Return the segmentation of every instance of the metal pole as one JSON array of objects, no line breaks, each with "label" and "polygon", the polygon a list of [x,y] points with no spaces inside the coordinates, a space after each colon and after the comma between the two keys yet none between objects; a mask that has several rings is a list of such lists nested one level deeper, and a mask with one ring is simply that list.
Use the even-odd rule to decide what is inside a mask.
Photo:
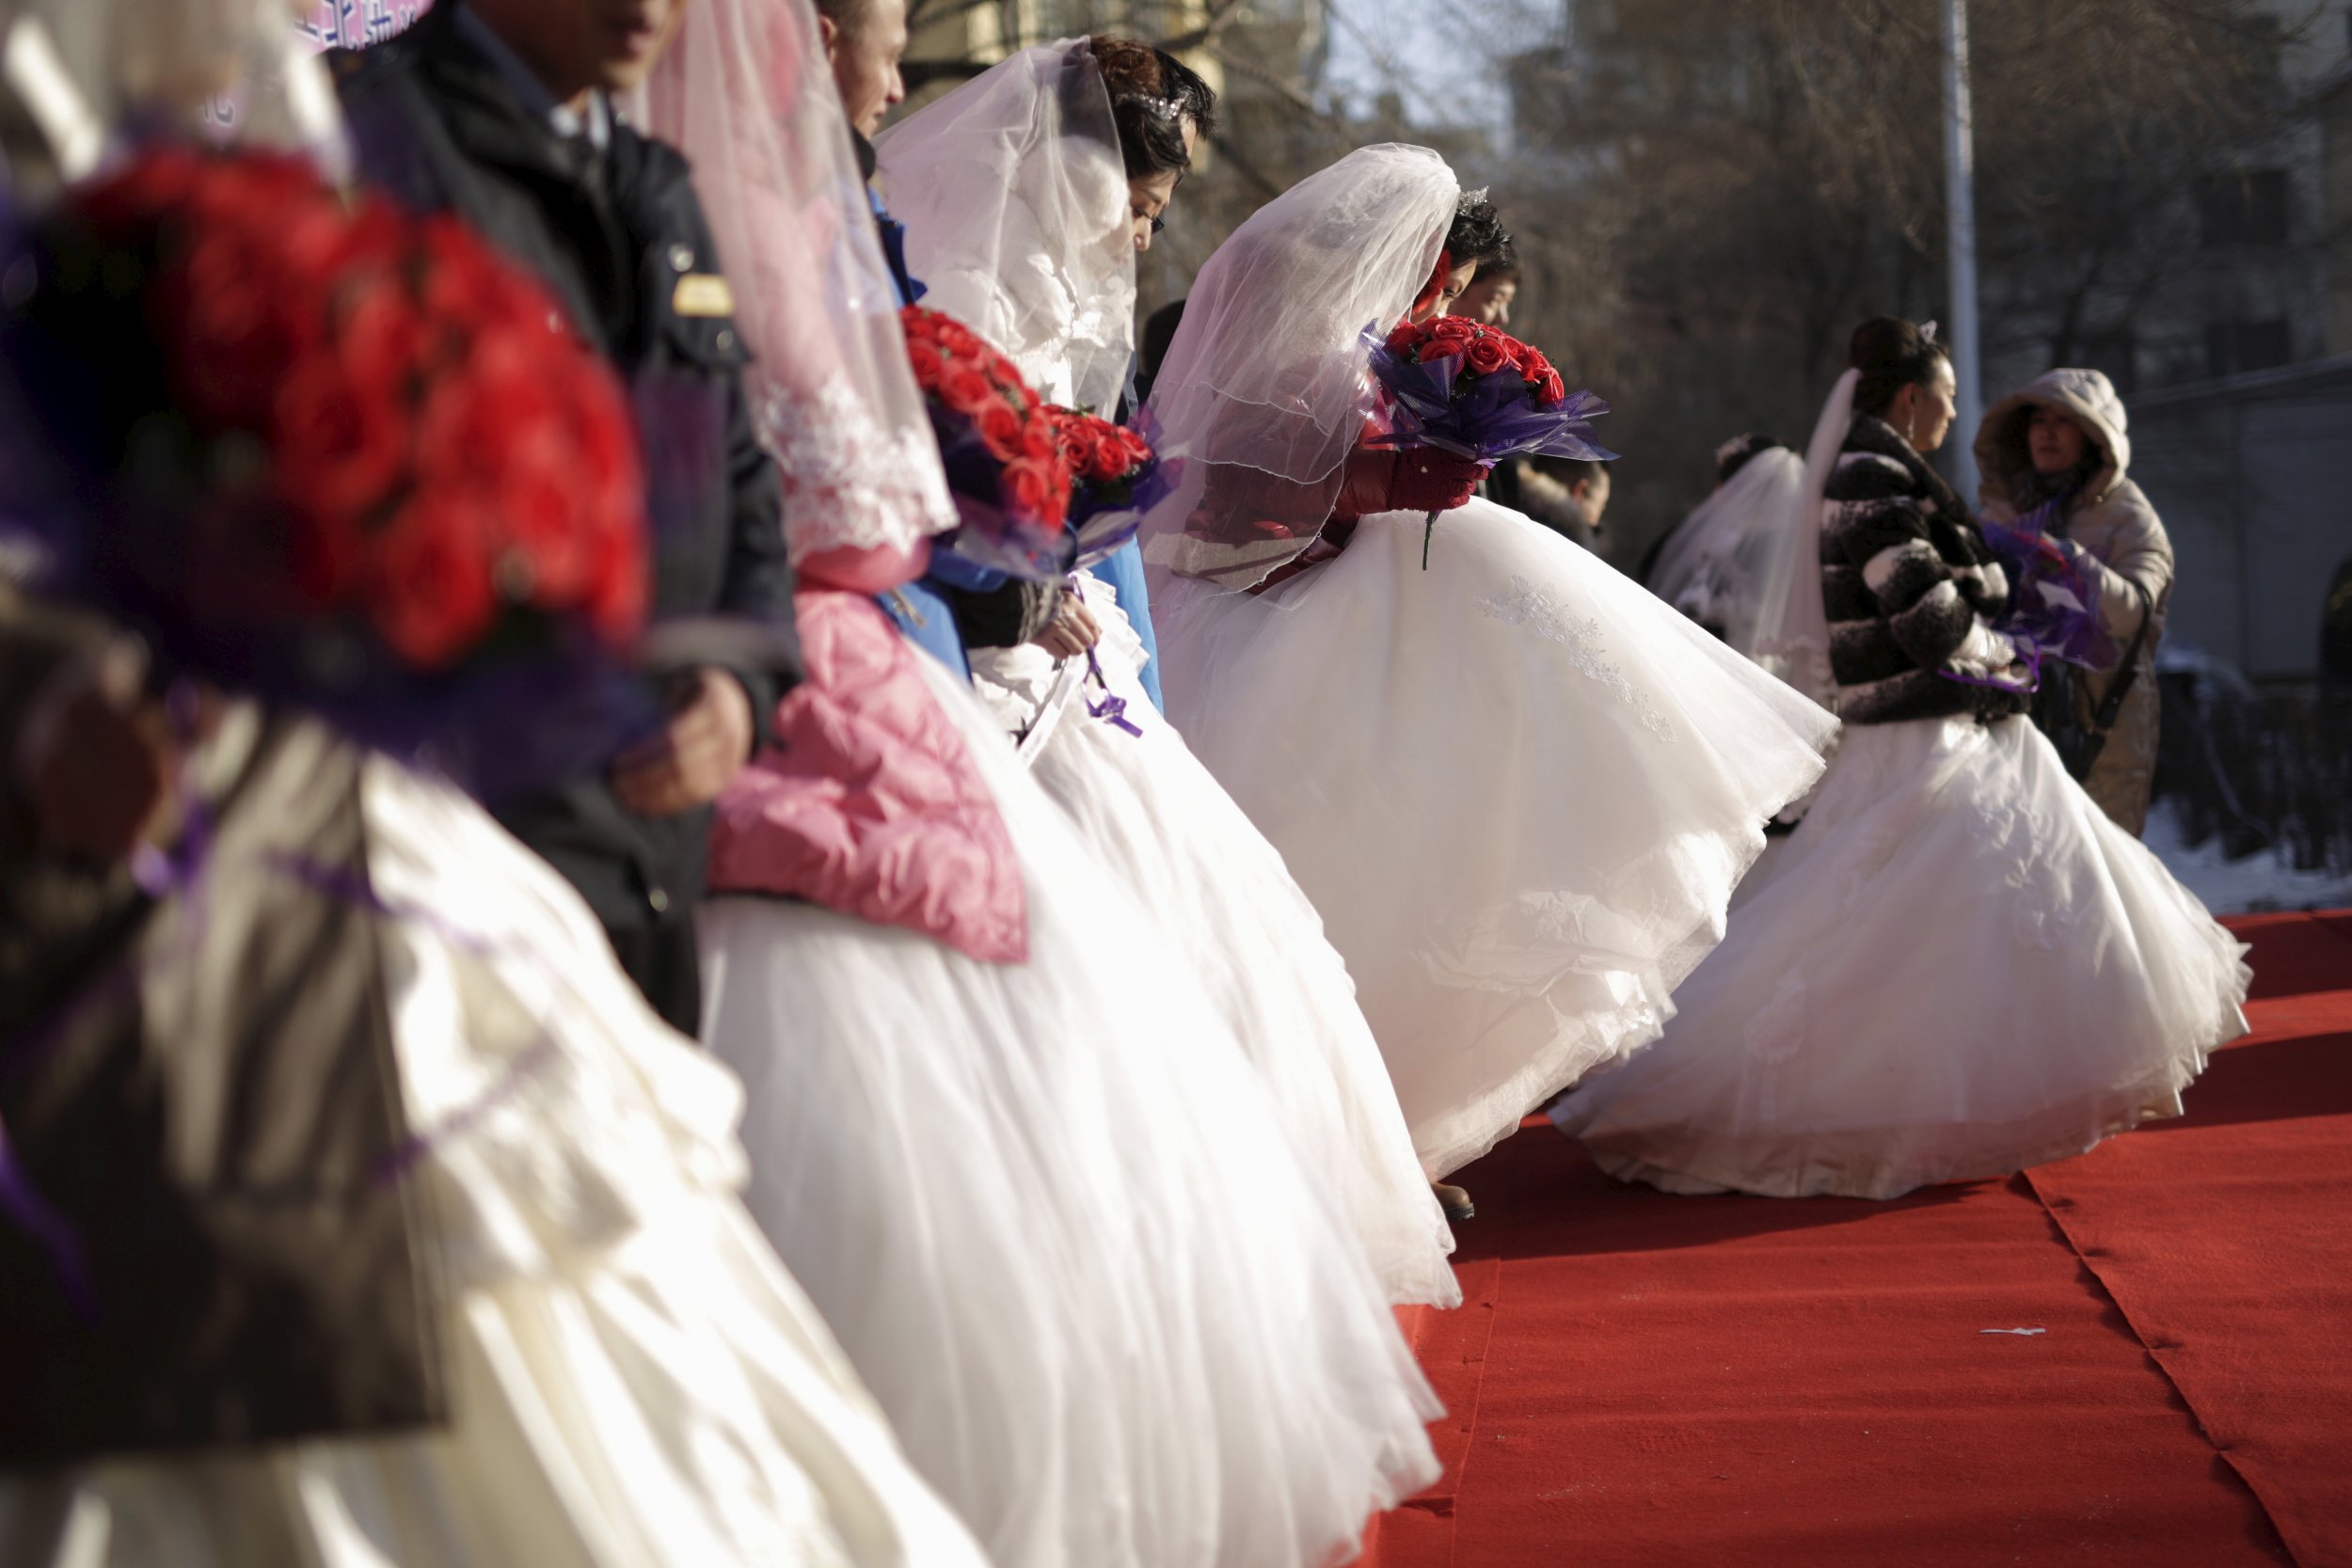
[{"label": "metal pole", "polygon": [[1961,492],[1973,505],[1977,489],[1974,465],[1969,456],[1982,411],[1975,217],[1973,199],[1973,127],[1965,0],[1944,0],[1944,20],[1949,299],[1948,342],[1957,382],[1957,415],[1952,438],[1961,448],[1954,470],[1961,475]]}]

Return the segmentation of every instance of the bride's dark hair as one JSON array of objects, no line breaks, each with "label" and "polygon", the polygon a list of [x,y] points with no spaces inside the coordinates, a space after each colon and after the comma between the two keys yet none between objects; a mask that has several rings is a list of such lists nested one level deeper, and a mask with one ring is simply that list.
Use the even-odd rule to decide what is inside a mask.
[{"label": "bride's dark hair", "polygon": [[1515,261],[1511,235],[1504,230],[1498,209],[1483,197],[1458,204],[1443,247],[1454,266],[1475,261],[1483,273],[1490,262]]},{"label": "bride's dark hair", "polygon": [[1109,94],[1126,171],[1131,179],[1172,171],[1182,173],[1190,166],[1182,127],[1189,120],[1198,137],[1207,137],[1216,128],[1216,93],[1200,76],[1167,52],[1132,39],[1100,35],[1088,39]]},{"label": "bride's dark hair", "polygon": [[1857,411],[1883,417],[1903,386],[1925,384],[1932,376],[1939,362],[1948,358],[1948,349],[1913,322],[1898,318],[1875,318],[1857,327],[1850,341],[1850,364],[1861,373],[1853,396]]}]

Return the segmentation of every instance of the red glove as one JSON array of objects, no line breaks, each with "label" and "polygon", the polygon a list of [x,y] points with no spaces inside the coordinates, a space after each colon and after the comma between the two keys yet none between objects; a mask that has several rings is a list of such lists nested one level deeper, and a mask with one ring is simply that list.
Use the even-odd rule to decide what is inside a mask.
[{"label": "red glove", "polygon": [[1332,511],[1336,517],[1356,517],[1391,511],[1447,511],[1466,503],[1486,473],[1484,465],[1430,448],[1398,450],[1359,447],[1351,451],[1343,467],[1343,483]]}]

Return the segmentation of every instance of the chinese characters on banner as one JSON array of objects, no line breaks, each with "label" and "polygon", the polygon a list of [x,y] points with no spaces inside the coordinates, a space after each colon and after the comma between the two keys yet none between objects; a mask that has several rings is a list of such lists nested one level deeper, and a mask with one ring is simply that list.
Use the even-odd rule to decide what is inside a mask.
[{"label": "chinese characters on banner", "polygon": [[[430,0],[316,0],[294,24],[296,30],[321,49],[365,47],[381,41],[407,28],[429,8]],[[231,128],[238,122],[238,104],[233,95],[218,95],[206,102],[205,119],[219,127]]]},{"label": "chinese characters on banner", "polygon": [[325,47],[358,48],[376,43],[408,27],[427,8],[427,0],[319,0],[296,26]]}]

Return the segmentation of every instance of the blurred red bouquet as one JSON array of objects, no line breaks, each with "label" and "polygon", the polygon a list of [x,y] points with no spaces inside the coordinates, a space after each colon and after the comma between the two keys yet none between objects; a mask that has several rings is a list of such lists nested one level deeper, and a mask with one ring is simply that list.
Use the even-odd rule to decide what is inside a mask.
[{"label": "blurred red bouquet", "polygon": [[[343,198],[295,159],[159,148],[68,198],[22,242],[12,274],[32,280],[2,322],[11,389],[27,422],[45,427],[80,504],[46,508],[54,586],[148,632],[169,665],[229,686],[309,703],[385,744],[425,738],[436,706],[492,670],[575,663],[625,647],[643,623],[645,574],[643,492],[630,415],[617,384],[564,324],[554,302],[453,219],[413,217],[377,197]],[[43,516],[17,496],[13,516]]]},{"label": "blurred red bouquet", "polygon": [[1011,362],[961,324],[935,310],[910,304],[901,309],[912,366],[929,409],[962,523],[951,544],[958,554],[978,564],[1034,578],[1055,576],[1064,569],[1073,475],[1055,420]]}]

